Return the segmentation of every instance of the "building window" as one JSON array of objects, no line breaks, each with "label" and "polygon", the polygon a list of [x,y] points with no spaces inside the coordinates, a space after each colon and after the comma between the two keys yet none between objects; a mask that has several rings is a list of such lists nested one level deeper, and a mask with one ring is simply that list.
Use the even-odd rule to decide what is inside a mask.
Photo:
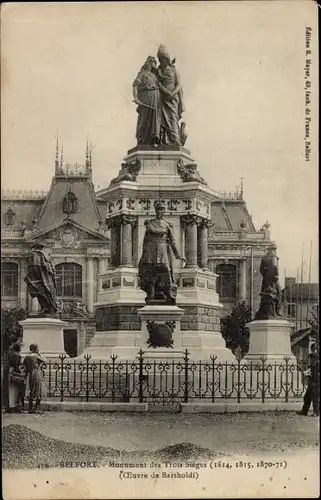
[{"label": "building window", "polygon": [[293,318],[297,317],[296,316],[296,304],[292,303],[288,303],[287,306],[287,316]]},{"label": "building window", "polygon": [[8,225],[13,225],[15,220],[15,212],[10,208],[9,208],[4,215],[5,220],[5,224]]},{"label": "building window", "polygon": [[1,276],[1,292],[2,296],[11,297],[18,297],[18,264],[14,263],[2,263]]},{"label": "building window", "polygon": [[218,274],[217,283],[217,291],[220,298],[231,299],[236,299],[236,266],[231,264],[221,264],[216,266],[216,273]]},{"label": "building window", "polygon": [[82,266],[75,263],[63,263],[56,265],[56,267],[57,295],[59,297],[67,297],[74,298],[72,297],[82,298]]},{"label": "building window", "polygon": [[73,193],[70,188],[68,192],[64,197],[63,202],[63,212],[67,214],[77,213],[78,209],[78,199],[74,193]]}]

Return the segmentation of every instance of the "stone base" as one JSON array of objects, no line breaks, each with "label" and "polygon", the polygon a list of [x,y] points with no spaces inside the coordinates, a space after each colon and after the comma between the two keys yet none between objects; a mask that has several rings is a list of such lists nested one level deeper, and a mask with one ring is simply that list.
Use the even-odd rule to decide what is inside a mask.
[{"label": "stone base", "polygon": [[[144,352],[146,357],[150,353],[154,353],[152,356],[158,351],[160,357],[163,359],[171,356],[173,352],[179,353],[182,352],[182,342],[180,325],[184,310],[172,305],[147,305],[137,311],[138,315],[141,320],[141,330],[140,347]],[[172,347],[167,347],[161,346],[154,348],[147,343],[150,338],[150,334],[148,329],[149,325],[154,322],[158,325],[172,324],[172,331],[173,329],[172,338],[173,342]]]},{"label": "stone base", "polygon": [[63,330],[67,325],[68,323],[55,318],[43,318],[37,317],[35,318],[31,317],[19,322],[23,329],[23,340],[22,355],[29,353],[29,346],[34,343],[38,345],[40,353],[46,358],[56,358],[61,354],[67,355],[64,348],[64,341]]},{"label": "stone base", "polygon": [[98,294],[98,302],[94,305],[98,308],[107,305],[116,304],[135,304],[142,305],[145,301],[145,293],[138,287],[138,272],[137,268],[120,266],[115,269],[108,270],[106,273],[100,275],[101,283],[101,289]]},{"label": "stone base", "polygon": [[279,363],[284,362],[284,358],[288,357],[290,362],[296,362],[296,358],[291,351],[291,345],[290,334],[293,324],[286,320],[282,319],[270,319],[268,320],[255,320],[247,324],[250,331],[250,344],[248,353],[244,358],[244,362],[255,362],[260,363],[262,357],[266,357],[268,362],[275,362]]},{"label": "stone base", "polygon": [[182,307],[189,306],[189,305],[209,306],[216,309],[218,315],[222,306],[219,302],[219,297],[216,291],[216,281],[217,275],[211,271],[202,269],[198,267],[187,267],[180,270],[179,277],[179,285],[177,297],[177,304]]}]

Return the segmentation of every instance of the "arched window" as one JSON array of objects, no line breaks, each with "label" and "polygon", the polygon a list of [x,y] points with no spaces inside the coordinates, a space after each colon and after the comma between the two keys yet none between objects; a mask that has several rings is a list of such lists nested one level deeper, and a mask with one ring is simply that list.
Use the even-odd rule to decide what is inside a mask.
[{"label": "arched window", "polygon": [[3,262],[1,265],[1,292],[2,296],[11,297],[18,297],[18,264],[10,262]]},{"label": "arched window", "polygon": [[13,225],[15,220],[15,213],[10,206],[6,212],[5,212],[4,216],[5,220],[5,224],[8,225]]},{"label": "arched window", "polygon": [[74,263],[62,263],[55,266],[56,273],[57,289],[56,293],[58,297],[73,297],[82,298],[82,269],[81,265]]},{"label": "arched window", "polygon": [[236,266],[231,264],[221,264],[216,266],[216,273],[218,274],[217,283],[217,291],[220,298],[232,299],[236,299]]}]

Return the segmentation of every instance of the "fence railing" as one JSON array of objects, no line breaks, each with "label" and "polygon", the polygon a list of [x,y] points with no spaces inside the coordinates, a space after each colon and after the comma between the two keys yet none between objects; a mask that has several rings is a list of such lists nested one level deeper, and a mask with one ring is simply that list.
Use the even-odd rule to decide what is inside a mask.
[{"label": "fence railing", "polygon": [[186,403],[198,400],[215,403],[224,400],[231,400],[238,403],[244,400],[254,400],[263,403],[270,400],[281,400],[286,402],[303,396],[302,372],[298,366],[285,356],[280,363],[271,363],[263,356],[256,362],[245,363],[237,360],[233,363],[220,362],[215,356],[211,356],[208,361],[192,361],[186,349],[183,360],[170,360],[166,361],[150,360],[144,351],[140,351],[135,361],[123,361],[112,355],[108,361],[92,361],[90,356],[86,354],[82,361],[71,359],[62,354],[57,361],[49,361],[42,367],[48,398],[60,401],[73,400],[88,402],[92,401],[119,402],[141,402]]}]

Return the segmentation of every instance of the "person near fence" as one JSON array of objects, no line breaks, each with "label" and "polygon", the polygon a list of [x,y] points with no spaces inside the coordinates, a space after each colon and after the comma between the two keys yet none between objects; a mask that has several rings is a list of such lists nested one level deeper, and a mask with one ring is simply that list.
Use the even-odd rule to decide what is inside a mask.
[{"label": "person near fence", "polygon": [[2,389],[1,393],[2,399],[2,407],[4,407],[6,413],[10,411],[9,404],[9,359],[10,353],[12,349],[13,344],[19,340],[17,335],[11,334],[8,339],[8,343],[3,342],[2,347],[2,352],[3,356],[2,363]]},{"label": "person near fence", "polygon": [[318,355],[316,351],[316,345],[312,343],[311,348],[311,352],[309,355],[309,365],[308,369],[304,371],[304,374],[307,379],[307,388],[304,397],[304,402],[301,411],[297,412],[300,415],[307,416],[312,402],[313,412],[313,416],[319,416],[319,359]]},{"label": "person near fence", "polygon": [[[45,359],[40,355],[39,350],[37,344],[31,344],[29,354],[25,356],[24,363],[25,370],[26,376],[26,396],[29,402],[28,413],[34,413],[39,411],[39,407],[42,399],[43,399],[45,391],[41,366],[45,363]],[[33,406],[35,400],[35,409]]]},{"label": "person near fence", "polygon": [[21,346],[19,342],[15,342],[11,347],[8,354],[8,365],[9,369],[8,378],[8,411],[11,413],[21,413],[23,404],[22,404],[24,389],[24,380],[25,376],[21,369],[21,356],[20,354]]}]

